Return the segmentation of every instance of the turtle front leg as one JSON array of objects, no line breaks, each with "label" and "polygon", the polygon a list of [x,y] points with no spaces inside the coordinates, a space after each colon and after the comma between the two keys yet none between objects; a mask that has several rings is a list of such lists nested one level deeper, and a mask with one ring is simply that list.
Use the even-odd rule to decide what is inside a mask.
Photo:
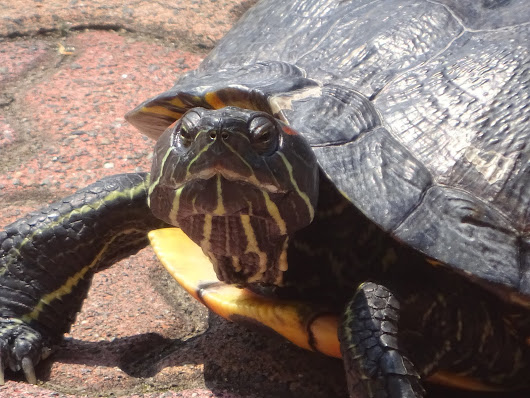
[{"label": "turtle front leg", "polygon": [[99,181],[58,202],[18,220],[0,232],[0,385],[4,380],[4,369],[7,367],[14,371],[23,370],[28,381],[32,383],[36,382],[34,367],[49,350],[69,329],[87,294],[92,278],[95,273],[136,252],[148,244],[147,231],[166,225],[151,214],[147,204],[148,174],[142,173],[116,175]]},{"label": "turtle front leg", "polygon": [[348,385],[350,397],[389,398],[416,398],[423,397],[425,393],[420,381],[420,377],[413,364],[400,349],[397,336],[400,306],[393,293],[384,286],[369,282],[361,284],[352,300],[348,303],[338,332]]}]

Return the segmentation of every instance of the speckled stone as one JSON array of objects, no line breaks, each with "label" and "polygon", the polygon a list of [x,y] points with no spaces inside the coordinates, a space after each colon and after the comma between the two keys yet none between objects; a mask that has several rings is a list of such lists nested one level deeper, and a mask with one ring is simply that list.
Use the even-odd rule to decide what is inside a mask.
[{"label": "speckled stone", "polygon": [[59,66],[25,92],[21,100],[24,105],[20,112],[26,118],[29,129],[26,139],[32,143],[26,157],[21,157],[7,167],[6,174],[0,177],[0,184],[4,184],[6,192],[38,187],[44,184],[47,188],[63,192],[80,188],[107,174],[132,171],[139,169],[147,170],[153,143],[128,125],[122,115],[145,99],[171,86],[179,75],[185,71],[198,65],[202,57],[188,52],[166,48],[160,45],[144,43],[109,32],[88,32],[76,34],[68,42],[74,54],[61,56]]},{"label": "speckled stone", "polygon": [[[29,41],[7,42],[0,43],[0,92],[3,91],[3,87],[9,82],[19,78],[30,70],[40,65],[44,60],[46,56],[46,46],[44,42],[39,40],[27,40]],[[0,106],[3,104],[0,100]]]},{"label": "speckled stone", "polygon": [[7,123],[4,116],[0,115],[0,156],[3,151],[8,150],[9,145],[15,141],[15,132],[13,128]]},{"label": "speckled stone", "polygon": [[40,32],[65,32],[93,27],[102,29],[115,28],[173,40],[186,42],[188,46],[199,46],[203,48],[212,48],[216,41],[223,36],[239,17],[256,0],[193,0],[185,1],[163,0],[154,1],[148,0],[92,0],[88,1],[78,0],[34,0],[32,1],[0,1],[0,36],[15,37],[25,35],[34,35]]}]

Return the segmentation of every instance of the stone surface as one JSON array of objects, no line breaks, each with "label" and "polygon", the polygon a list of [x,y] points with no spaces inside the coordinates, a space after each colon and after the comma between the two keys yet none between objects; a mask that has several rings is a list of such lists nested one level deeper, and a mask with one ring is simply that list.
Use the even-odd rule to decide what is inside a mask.
[{"label": "stone surface", "polygon": [[[91,31],[76,34],[68,40],[68,47],[72,49],[72,55],[55,54],[53,66],[40,80],[36,79],[27,89],[14,93],[19,101],[11,107],[17,110],[18,119],[24,123],[21,140],[27,155],[22,157],[17,153],[16,157],[2,166],[5,173],[0,179],[0,184],[4,184],[6,193],[42,186],[65,191],[82,187],[106,174],[110,174],[148,168],[148,159],[151,155],[152,142],[126,124],[123,115],[141,101],[172,85],[181,73],[200,64],[201,56],[153,43],[149,44],[111,32]],[[48,45],[48,52],[56,52],[53,45]]]},{"label": "stone surface", "polygon": [[4,87],[9,82],[15,80],[37,66],[43,61],[47,54],[44,41],[36,40],[27,40],[29,41],[4,42],[0,48],[0,88]]},{"label": "stone surface", "polygon": [[92,0],[88,1],[78,0],[35,0],[21,1],[1,0],[0,5],[0,35],[6,37],[15,37],[57,32],[62,34],[87,28],[98,29],[122,29],[155,37],[161,37],[180,42],[189,47],[212,48],[215,43],[255,0],[191,0],[187,1],[161,0],[156,1],[146,0]]},{"label": "stone surface", "polygon": [[15,141],[15,132],[7,122],[6,124],[5,118],[0,114],[0,154],[5,151],[6,151],[10,144]]}]

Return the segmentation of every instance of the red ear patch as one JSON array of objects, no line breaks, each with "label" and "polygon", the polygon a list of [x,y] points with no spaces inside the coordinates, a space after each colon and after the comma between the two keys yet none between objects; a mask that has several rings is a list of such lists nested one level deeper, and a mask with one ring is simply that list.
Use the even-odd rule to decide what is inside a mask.
[{"label": "red ear patch", "polygon": [[286,134],[291,135],[298,135],[298,133],[296,131],[289,127],[284,125],[283,127],[282,125],[282,129]]}]

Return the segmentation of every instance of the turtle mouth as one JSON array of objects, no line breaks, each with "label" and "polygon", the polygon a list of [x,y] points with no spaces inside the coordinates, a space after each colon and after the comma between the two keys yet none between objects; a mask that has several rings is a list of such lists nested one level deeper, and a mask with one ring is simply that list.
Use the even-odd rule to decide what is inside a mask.
[{"label": "turtle mouth", "polygon": [[172,188],[177,190],[191,183],[199,181],[209,180],[215,178],[221,178],[227,181],[245,184],[247,184],[253,187],[266,192],[275,194],[287,192],[285,190],[280,188],[275,184],[259,181],[254,174],[248,176],[244,176],[237,172],[232,170],[217,166],[215,166],[199,171],[189,176]]}]

